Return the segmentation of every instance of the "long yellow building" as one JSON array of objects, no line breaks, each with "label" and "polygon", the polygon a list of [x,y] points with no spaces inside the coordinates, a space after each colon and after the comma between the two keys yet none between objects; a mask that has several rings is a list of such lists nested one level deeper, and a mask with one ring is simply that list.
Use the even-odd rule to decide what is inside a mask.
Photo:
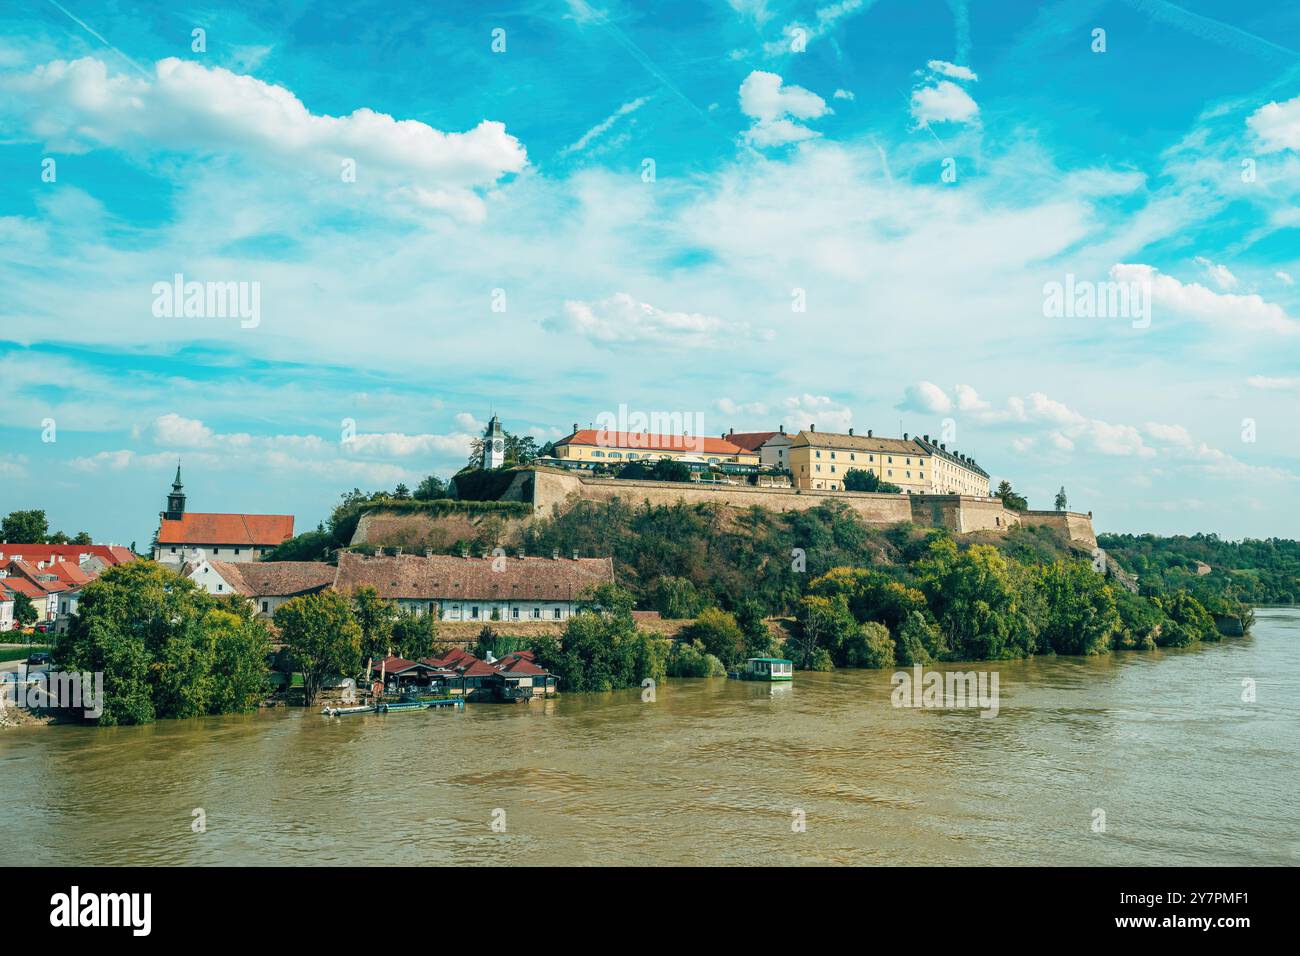
[{"label": "long yellow building", "polygon": [[866,435],[819,432],[811,426],[794,437],[787,455],[795,486],[807,490],[844,490],[844,477],[850,469],[873,473],[882,481],[896,485],[906,494],[960,494],[988,497],[990,477],[972,460],[924,437],[905,434],[902,439],[877,437],[869,430]]}]

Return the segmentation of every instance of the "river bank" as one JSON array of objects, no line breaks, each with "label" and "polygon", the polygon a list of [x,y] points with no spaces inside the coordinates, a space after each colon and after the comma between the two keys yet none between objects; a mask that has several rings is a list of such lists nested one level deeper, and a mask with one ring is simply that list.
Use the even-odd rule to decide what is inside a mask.
[{"label": "river bank", "polygon": [[[1300,611],[1262,611],[1251,637],[1185,649],[998,663],[1003,704],[994,720],[973,712],[892,708],[888,671],[845,670],[798,675],[792,687],[706,679],[669,681],[648,704],[638,690],[563,697],[526,706],[483,706],[448,712],[332,720],[310,712],[284,710],[128,727],[13,729],[0,738],[0,767],[8,797],[0,837],[9,857],[47,864],[664,864],[1300,864],[1300,813],[1293,800],[1300,714]],[[1256,702],[1241,700],[1245,678],[1256,680]],[[191,830],[197,808],[206,815],[206,833]],[[1105,832],[1095,832],[1096,810],[1105,812]],[[806,830],[793,831],[801,810]]]}]

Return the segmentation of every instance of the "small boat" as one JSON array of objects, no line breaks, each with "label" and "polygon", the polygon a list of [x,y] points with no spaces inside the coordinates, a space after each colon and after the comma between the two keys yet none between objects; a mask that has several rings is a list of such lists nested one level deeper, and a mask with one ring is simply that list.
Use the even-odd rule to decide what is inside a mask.
[{"label": "small boat", "polygon": [[344,716],[349,715],[375,712],[375,707],[372,705],[359,705],[361,706],[341,707],[336,707],[326,706],[320,713],[325,716]]},{"label": "small boat", "polygon": [[433,709],[445,707],[462,708],[464,704],[464,700],[457,698],[418,699],[404,700],[376,705],[376,712],[380,714]]},{"label": "small boat", "polygon": [[728,673],[729,678],[743,680],[771,682],[793,681],[793,661],[786,659],[763,657],[749,658],[741,668]]}]

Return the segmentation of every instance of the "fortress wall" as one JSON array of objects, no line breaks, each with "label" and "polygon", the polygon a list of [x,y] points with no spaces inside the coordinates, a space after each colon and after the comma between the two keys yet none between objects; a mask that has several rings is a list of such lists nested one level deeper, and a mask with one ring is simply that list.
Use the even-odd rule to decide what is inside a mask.
[{"label": "fortress wall", "polygon": [[1046,526],[1054,528],[1063,534],[1068,540],[1080,542],[1095,548],[1097,544],[1095,532],[1093,528],[1090,514],[1070,512],[1044,511],[1025,511],[1020,513],[1021,524],[1026,527]]},{"label": "fortress wall", "polygon": [[507,492],[515,500],[532,500],[535,515],[549,515],[566,512],[578,500],[608,501],[617,498],[636,503],[647,500],[656,505],[711,503],[740,508],[757,506],[774,511],[807,510],[831,501],[842,502],[871,524],[892,524],[909,521],[922,526],[946,527],[957,533],[984,531],[1004,531],[1011,527],[1045,525],[1057,528],[1067,539],[1097,546],[1090,515],[1070,512],[1039,511],[1011,512],[998,499],[956,495],[906,495],[847,492],[815,492],[736,485],[711,486],[693,482],[684,483],[598,478],[550,469],[538,469],[519,474]]}]

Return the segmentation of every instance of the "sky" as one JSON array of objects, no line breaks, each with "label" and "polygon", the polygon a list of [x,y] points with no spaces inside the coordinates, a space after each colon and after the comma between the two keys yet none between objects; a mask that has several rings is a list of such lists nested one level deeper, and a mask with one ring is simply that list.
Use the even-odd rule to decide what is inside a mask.
[{"label": "sky", "polygon": [[805,427],[938,436],[1048,509],[1058,488],[1103,531],[1300,537],[1300,286],[1300,6],[1289,2],[917,0],[450,3],[157,3],[34,0],[6,5],[0,38],[0,509],[45,508],[53,530],[146,547],[179,459],[191,511],[289,513],[308,531],[353,487],[374,490],[457,471],[490,414],[541,443],[623,409],[701,423],[703,434]]}]

